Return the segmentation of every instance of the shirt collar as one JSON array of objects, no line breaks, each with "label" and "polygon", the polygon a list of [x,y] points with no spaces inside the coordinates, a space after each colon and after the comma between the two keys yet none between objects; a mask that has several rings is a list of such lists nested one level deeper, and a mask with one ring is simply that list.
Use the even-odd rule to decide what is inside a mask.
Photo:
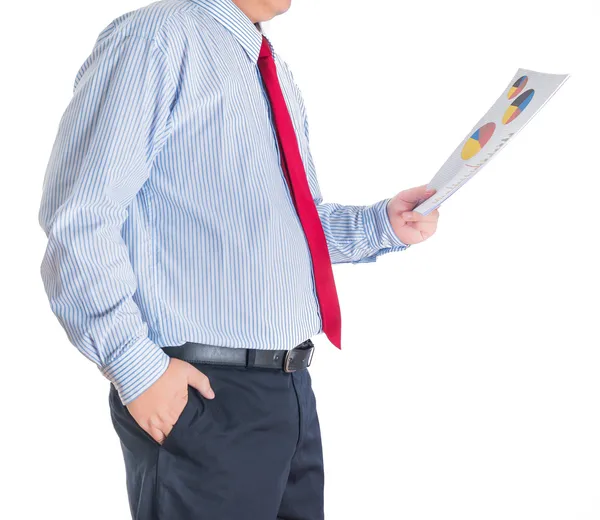
[{"label": "shirt collar", "polygon": [[262,43],[262,34],[244,12],[231,0],[191,0],[200,6],[205,10],[217,21],[225,28],[231,32],[238,42],[244,49],[252,61],[257,63]]}]

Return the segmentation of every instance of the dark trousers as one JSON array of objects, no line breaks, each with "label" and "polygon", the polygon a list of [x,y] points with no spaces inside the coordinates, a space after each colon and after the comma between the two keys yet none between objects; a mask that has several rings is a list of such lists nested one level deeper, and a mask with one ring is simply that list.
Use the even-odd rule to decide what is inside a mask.
[{"label": "dark trousers", "polygon": [[162,445],[153,440],[135,421],[120,401],[115,388],[111,385],[109,402],[113,424],[120,439],[125,461],[127,490],[133,520],[323,520],[323,465],[320,431],[310,376],[307,370],[291,373],[266,369],[195,365],[210,378],[216,397],[212,400],[206,399],[190,386],[188,402],[169,435]]}]

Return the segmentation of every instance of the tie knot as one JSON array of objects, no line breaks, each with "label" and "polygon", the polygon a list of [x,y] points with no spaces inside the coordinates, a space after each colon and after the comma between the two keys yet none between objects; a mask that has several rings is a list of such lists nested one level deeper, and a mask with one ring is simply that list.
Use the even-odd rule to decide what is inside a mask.
[{"label": "tie knot", "polygon": [[264,35],[262,37],[262,43],[259,55],[259,59],[262,58],[271,57],[272,55],[270,46],[268,41]]}]

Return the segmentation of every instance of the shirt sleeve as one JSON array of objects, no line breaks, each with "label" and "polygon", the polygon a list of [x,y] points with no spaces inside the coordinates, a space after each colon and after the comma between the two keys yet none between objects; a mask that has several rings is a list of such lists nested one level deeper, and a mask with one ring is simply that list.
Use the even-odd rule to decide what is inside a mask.
[{"label": "shirt sleeve", "polygon": [[128,213],[128,206],[148,178],[152,161],[166,139],[170,126],[170,107],[175,88],[164,54],[155,41],[108,26],[95,43],[93,50],[78,72],[74,84],[73,95],[61,119],[44,178],[38,221],[49,239],[41,265],[41,275],[52,310],[65,330],[70,341],[114,383],[123,404],[128,404],[155,382],[168,367],[169,357],[148,337],[148,328],[133,297],[138,285],[121,232]]},{"label": "shirt sleeve", "polygon": [[[324,203],[321,194],[314,163],[308,145],[303,154],[304,164],[309,180],[312,185],[313,196],[325,234],[332,263],[366,263],[376,261],[379,256],[388,253],[407,249],[410,245],[404,244],[396,235],[391,225],[387,211],[387,205],[391,198],[384,199],[371,205],[344,205],[330,202]],[[292,81],[301,112],[303,124],[303,130],[308,144],[309,141],[309,130],[308,119],[305,106],[299,89],[294,81],[291,71],[284,62]]]},{"label": "shirt sleeve", "polygon": [[375,262],[379,256],[388,253],[407,249],[409,245],[403,243],[396,235],[391,225],[387,211],[387,204],[390,199],[384,199],[371,205],[344,205],[337,203],[324,203],[320,194],[314,198],[327,241],[332,263],[362,263]]}]

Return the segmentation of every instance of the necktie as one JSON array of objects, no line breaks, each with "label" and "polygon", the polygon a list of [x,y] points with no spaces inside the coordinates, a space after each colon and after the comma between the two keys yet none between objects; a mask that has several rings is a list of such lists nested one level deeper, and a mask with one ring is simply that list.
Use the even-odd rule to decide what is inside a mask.
[{"label": "necktie", "polygon": [[316,291],[321,313],[322,329],[328,338],[336,347],[341,348],[341,314],[326,239],[318,212],[309,187],[294,128],[278,79],[275,64],[268,41],[263,36],[258,65],[271,106],[275,126],[282,160],[282,166],[294,204],[307,240],[312,260]]}]

